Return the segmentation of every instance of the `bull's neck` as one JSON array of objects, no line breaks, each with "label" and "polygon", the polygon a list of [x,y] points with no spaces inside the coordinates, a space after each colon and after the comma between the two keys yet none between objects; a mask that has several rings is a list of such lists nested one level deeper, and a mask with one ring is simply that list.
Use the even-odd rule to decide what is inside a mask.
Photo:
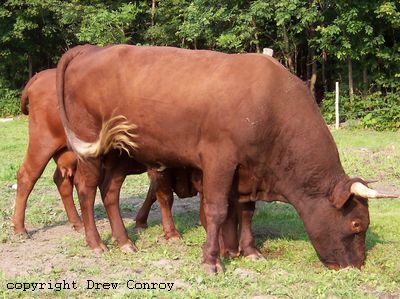
[{"label": "bull's neck", "polygon": [[315,122],[310,122],[305,126],[301,126],[294,122],[290,126],[285,126],[286,132],[279,132],[275,144],[271,144],[272,152],[270,161],[271,169],[276,179],[276,191],[286,197],[289,202],[293,204],[296,208],[319,199],[329,197],[337,183],[347,177],[341,165],[336,145],[326,125],[317,118]]}]

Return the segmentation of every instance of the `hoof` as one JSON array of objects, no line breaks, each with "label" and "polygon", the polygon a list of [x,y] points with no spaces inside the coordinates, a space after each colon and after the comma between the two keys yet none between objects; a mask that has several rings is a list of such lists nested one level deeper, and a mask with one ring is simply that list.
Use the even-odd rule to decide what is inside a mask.
[{"label": "hoof", "polygon": [[209,264],[204,263],[203,265],[204,271],[208,274],[217,274],[218,272],[220,273],[224,273],[225,270],[224,267],[220,261],[218,261],[215,265]]},{"label": "hoof", "polygon": [[137,252],[138,250],[136,246],[131,242],[129,242],[125,244],[121,246],[120,245],[120,250],[125,253],[131,254]]},{"label": "hoof", "polygon": [[182,239],[181,235],[177,232],[173,232],[175,233],[171,233],[165,234],[165,238],[169,241],[176,241]]},{"label": "hoof", "polygon": [[15,232],[15,235],[17,239],[22,240],[26,240],[31,238],[31,235],[27,232],[28,231],[24,229],[23,231]]},{"label": "hoof", "polygon": [[135,234],[139,234],[143,232],[147,227],[147,225],[145,226],[135,226],[133,230]]},{"label": "hoof", "polygon": [[78,223],[80,224],[71,224],[72,229],[77,232],[82,234],[86,231],[84,231],[84,227],[83,223]]},{"label": "hoof", "polygon": [[256,261],[265,260],[264,256],[260,253],[252,253],[254,254],[250,254],[246,256],[245,257],[245,258],[250,260],[252,261]]},{"label": "hoof", "polygon": [[237,251],[233,250],[225,250],[225,252],[221,255],[228,258],[235,258],[239,256],[240,255],[239,251],[235,250]]},{"label": "hoof", "polygon": [[147,223],[137,222],[135,224],[135,229],[144,229],[148,228],[148,227]]},{"label": "hoof", "polygon": [[101,245],[92,249],[92,250],[96,256],[99,256],[108,251],[108,248],[103,244],[101,244]]}]

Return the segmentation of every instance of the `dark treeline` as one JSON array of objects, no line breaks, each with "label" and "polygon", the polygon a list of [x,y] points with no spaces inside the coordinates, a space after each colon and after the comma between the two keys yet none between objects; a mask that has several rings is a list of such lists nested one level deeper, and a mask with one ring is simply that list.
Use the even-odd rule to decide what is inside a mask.
[{"label": "dark treeline", "polygon": [[150,1],[100,0],[10,0],[2,2],[0,9],[0,89],[20,89],[35,72],[55,66],[61,54],[69,48],[78,44],[89,43],[101,45],[112,43],[123,43],[147,45],[165,45],[196,49],[209,49],[232,53],[251,52],[261,52],[264,47],[272,48],[275,56],[291,71],[308,83],[320,100],[325,92],[333,90],[335,81],[340,81],[351,101],[354,96],[370,94],[377,91],[385,94],[398,92],[400,85],[400,43],[400,5],[398,0],[257,0],[253,1],[239,0],[154,0]]}]

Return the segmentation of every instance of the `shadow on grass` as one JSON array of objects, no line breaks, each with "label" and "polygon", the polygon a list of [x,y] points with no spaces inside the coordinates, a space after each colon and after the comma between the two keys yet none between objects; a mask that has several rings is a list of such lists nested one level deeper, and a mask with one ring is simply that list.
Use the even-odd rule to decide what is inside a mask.
[{"label": "shadow on grass", "polygon": [[[261,246],[265,241],[277,239],[296,240],[301,240],[310,242],[302,222],[296,211],[290,204],[276,203],[259,203],[253,221],[253,234],[256,240],[257,246]],[[174,214],[174,222],[177,229],[182,235],[196,227],[200,226],[198,207],[193,206],[182,210],[178,209]],[[134,220],[134,216],[140,207],[141,201],[130,202],[124,201],[122,214]],[[370,228],[367,234],[366,246],[368,251],[378,244],[386,243]],[[107,215],[102,204],[99,203],[95,205],[95,216],[96,220],[102,220],[107,218]],[[67,221],[59,221],[51,225],[41,228],[28,231],[31,236],[40,231],[45,231],[60,225],[67,225]],[[135,223],[131,223],[126,227],[130,237],[133,241],[137,241],[141,237],[134,228]],[[161,225],[161,217],[158,215],[157,219],[153,217],[148,222],[148,227]],[[185,202],[185,199],[180,199],[175,201],[176,206]],[[112,242],[110,233],[104,241],[108,243]],[[153,208],[150,212],[150,216],[155,210],[160,208]]]},{"label": "shadow on grass", "polygon": [[[300,240],[310,242],[302,221],[294,208],[290,204],[276,203],[259,203],[253,221],[253,234],[256,240],[257,246],[261,246],[265,241],[277,239],[296,240]],[[194,228],[200,226],[198,209],[194,209],[186,211],[179,211],[174,214],[174,222],[177,229],[182,235]],[[366,242],[367,252],[378,244],[386,243],[370,228],[367,233],[367,238]],[[161,225],[161,219],[148,221],[149,227]],[[133,231],[134,224],[131,224],[127,227],[129,231]]]}]

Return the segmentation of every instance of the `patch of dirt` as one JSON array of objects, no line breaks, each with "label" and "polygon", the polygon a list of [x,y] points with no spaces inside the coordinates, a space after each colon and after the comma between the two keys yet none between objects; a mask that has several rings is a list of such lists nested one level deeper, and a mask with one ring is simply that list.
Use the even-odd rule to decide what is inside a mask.
[{"label": "patch of dirt", "polygon": [[13,118],[0,118],[0,122],[9,122],[13,120]]},{"label": "patch of dirt", "polygon": [[[0,244],[0,269],[9,278],[34,274],[48,274],[62,272],[64,279],[79,280],[77,278],[78,274],[70,270],[73,269],[87,269],[94,268],[107,269],[108,265],[104,258],[89,254],[86,256],[68,256],[63,239],[67,236],[74,238],[83,240],[84,236],[72,230],[68,224],[62,224],[36,228],[28,227],[30,238],[24,239],[17,237],[12,237],[12,241],[4,244]],[[127,209],[122,209],[123,218],[125,223],[135,218],[137,212],[144,201],[144,199],[130,198],[121,200],[122,206],[127,206]],[[186,199],[176,199],[173,206],[173,214],[178,214],[190,211],[199,211],[199,201],[197,197]],[[100,232],[104,229],[109,227],[108,219],[105,218],[105,213],[97,213],[96,218],[96,224]],[[161,223],[161,211],[157,204],[154,204],[150,212],[149,221]],[[120,267],[117,262],[112,272],[119,274],[126,272],[127,277],[136,270],[129,270],[121,264]],[[154,266],[167,268],[175,265],[177,261],[161,260],[154,264]],[[110,279],[110,275],[104,277]],[[104,271],[104,276],[107,272],[108,271]]]},{"label": "patch of dirt", "polygon": [[384,193],[391,194],[400,194],[398,186],[396,186],[387,182],[384,182],[380,181],[378,182],[371,183],[370,182],[369,187]]}]

